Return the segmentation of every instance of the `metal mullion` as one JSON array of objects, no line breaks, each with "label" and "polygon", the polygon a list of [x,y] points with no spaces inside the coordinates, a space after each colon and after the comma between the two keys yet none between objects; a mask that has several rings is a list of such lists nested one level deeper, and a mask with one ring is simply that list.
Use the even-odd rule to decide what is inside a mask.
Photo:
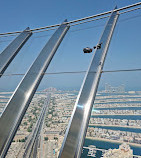
[{"label": "metal mullion", "polygon": [[10,43],[0,55],[0,77],[1,77],[9,65],[20,50],[26,42],[29,39],[32,34],[32,32],[31,32],[29,27],[27,28],[15,39]]},{"label": "metal mullion", "polygon": [[90,118],[91,112],[94,102],[97,90],[101,75],[101,71],[102,71],[105,59],[108,49],[113,32],[119,15],[118,15],[117,11],[113,11],[106,25],[103,33],[100,39],[99,44],[101,44],[101,48],[97,48],[94,55],[93,56],[90,66],[87,72],[81,88],[72,114],[64,139],[59,155],[59,158],[80,158],[84,141],[86,134],[87,129],[89,120]]},{"label": "metal mullion", "polygon": [[[64,37],[68,30],[70,26],[66,24],[63,23],[56,31],[49,40],[40,53],[26,74],[23,78],[21,82],[18,86],[7,104],[7,105],[0,119],[0,148],[1,158],[5,157],[6,154],[18,128],[23,117],[32,99],[34,94],[40,83],[43,77],[45,72],[51,61],[56,51]],[[63,21],[66,22],[66,21],[67,20]]]}]

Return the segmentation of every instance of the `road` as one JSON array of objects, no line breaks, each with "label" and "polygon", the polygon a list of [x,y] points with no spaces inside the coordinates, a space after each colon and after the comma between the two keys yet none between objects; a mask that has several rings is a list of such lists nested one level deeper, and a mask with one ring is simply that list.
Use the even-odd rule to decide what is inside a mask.
[{"label": "road", "polygon": [[35,157],[33,158],[37,157],[37,150],[39,141],[40,135],[44,120],[45,115],[48,108],[48,106],[50,102],[51,94],[48,94],[44,104],[43,106],[39,117],[31,134],[27,141],[25,148],[25,151],[23,155],[23,158],[28,158]]}]

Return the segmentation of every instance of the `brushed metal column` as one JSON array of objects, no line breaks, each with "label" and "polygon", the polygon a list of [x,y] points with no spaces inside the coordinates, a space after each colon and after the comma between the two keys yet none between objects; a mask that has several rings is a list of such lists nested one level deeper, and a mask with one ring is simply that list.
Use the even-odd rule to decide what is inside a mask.
[{"label": "brushed metal column", "polygon": [[[63,23],[56,31],[42,50],[39,55],[30,68],[18,86],[7,104],[7,105],[0,119],[0,150],[1,158],[5,157],[6,154],[18,128],[23,117],[26,111],[39,84],[43,77],[45,72],[51,61],[56,51],[64,37],[70,27],[67,24]],[[66,22],[66,21],[67,20],[63,21]]]},{"label": "brushed metal column", "polygon": [[60,151],[59,156],[59,158],[80,158],[84,141],[91,113],[91,112],[94,102],[98,86],[101,75],[101,73],[110,42],[118,17],[118,13],[117,12],[113,12],[110,17],[106,25],[103,33],[99,42],[99,44],[102,43],[101,48],[96,50],[94,55],[93,56],[92,61],[86,75],[82,85],[81,89],[77,98],[73,112],[64,138],[63,144]]},{"label": "brushed metal column", "polygon": [[0,77],[2,76],[4,72],[12,61],[17,54],[26,42],[30,37],[32,34],[32,32],[31,32],[29,27],[27,28],[17,37],[12,41],[0,55]]}]

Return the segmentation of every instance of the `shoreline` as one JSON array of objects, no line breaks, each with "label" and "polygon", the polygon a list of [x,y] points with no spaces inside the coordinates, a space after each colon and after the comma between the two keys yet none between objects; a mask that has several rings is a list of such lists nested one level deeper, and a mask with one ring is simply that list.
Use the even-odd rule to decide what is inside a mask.
[{"label": "shoreline", "polygon": [[[93,140],[102,141],[106,142],[115,143],[121,144],[124,143],[124,141],[114,140],[107,139],[103,138],[93,137],[86,137],[85,139]],[[125,142],[126,143],[130,146],[136,147],[140,147],[141,149],[141,144],[132,143],[128,142]]]},{"label": "shoreline", "polygon": [[141,127],[136,126],[138,127],[134,126],[128,126],[114,125],[110,125],[96,124],[89,124],[89,126],[94,126],[98,127],[96,126],[107,127],[117,127],[121,128],[119,127],[124,128],[128,128],[137,129],[141,129]]},{"label": "shoreline", "polygon": [[139,108],[137,107],[141,108],[141,106],[120,106],[116,107],[96,107],[94,108],[95,110],[100,109],[108,109],[112,108],[110,109],[115,108],[115,109],[122,108],[132,108],[130,107],[135,108]]},{"label": "shoreline", "polygon": [[92,114],[91,117],[94,116],[141,116],[141,114]]}]

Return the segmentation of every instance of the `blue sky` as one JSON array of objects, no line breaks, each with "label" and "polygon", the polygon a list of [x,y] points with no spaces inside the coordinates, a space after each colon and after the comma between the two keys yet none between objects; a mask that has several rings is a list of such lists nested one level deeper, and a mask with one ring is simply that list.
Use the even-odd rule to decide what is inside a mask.
[{"label": "blue sky", "polygon": [[118,5],[118,7],[122,7],[131,4],[139,2],[139,0],[87,0],[70,0],[72,1],[64,0],[37,0],[23,0],[25,1],[17,0],[8,1],[10,0],[5,0],[0,2],[1,10],[0,10],[1,26],[1,31],[4,32],[11,31],[22,30],[26,27],[29,26],[32,28],[49,25],[57,23],[59,23],[65,19],[66,17],[68,20],[72,20],[83,17],[88,16],[102,12],[110,10],[116,5]]},{"label": "blue sky", "polygon": [[[0,29],[0,33],[23,30],[27,27],[34,28],[60,23],[67,17],[68,21],[92,15],[111,10],[117,5],[119,7],[117,8],[136,3],[141,1],[129,0],[76,0],[69,1],[65,0],[51,0],[53,1],[43,0],[38,1],[36,0],[26,0],[22,1],[16,0],[10,1],[6,0],[0,2],[1,7],[0,12],[1,24]],[[92,54],[83,54],[82,49],[87,46],[92,47],[97,44],[102,32],[107,19],[105,19],[73,27],[72,26],[60,46],[47,72],[72,71],[87,70],[89,64],[92,56]],[[141,29],[140,30],[141,22],[141,10],[132,12],[120,16],[120,17],[116,28],[114,34],[105,63],[104,70],[122,69],[137,68],[141,68],[141,47],[140,43]],[[48,32],[39,33],[33,35],[16,57],[5,73],[25,73],[38,55],[39,53],[54,31],[50,31]],[[106,73],[101,76],[100,89],[104,88],[105,83],[109,83],[116,87],[121,84],[125,84],[126,89],[135,89],[140,90],[141,72],[134,72],[130,73]],[[63,87],[68,88],[79,88],[83,80],[84,74],[70,75],[55,75],[45,76],[40,86],[40,89],[50,86],[61,88]],[[15,77],[2,77],[0,83],[0,91],[8,89],[13,90],[18,84],[22,77],[23,76]],[[10,42],[14,37],[4,37],[0,39],[0,50],[2,51]]]}]

